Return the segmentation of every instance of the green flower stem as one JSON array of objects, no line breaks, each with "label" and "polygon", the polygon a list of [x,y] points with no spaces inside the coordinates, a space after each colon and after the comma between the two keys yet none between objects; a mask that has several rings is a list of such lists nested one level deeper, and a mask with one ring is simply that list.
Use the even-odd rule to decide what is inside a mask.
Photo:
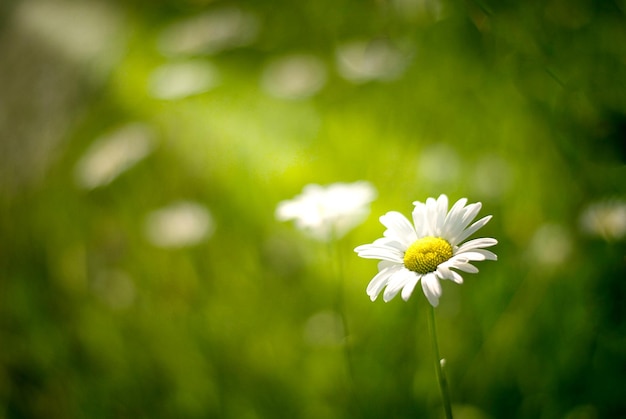
[{"label": "green flower stem", "polygon": [[344,341],[342,345],[349,377],[352,386],[354,379],[351,352],[350,351],[350,340],[348,324],[346,316],[345,299],[344,291],[345,285],[344,264],[343,255],[340,249],[340,242],[334,233],[329,243],[329,253],[331,262],[334,266],[334,271],[337,277],[337,290],[336,295],[335,308],[339,315],[342,323],[344,337]]},{"label": "green flower stem", "polygon": [[453,418],[447,380],[440,355],[436,328],[434,308],[433,306],[429,304],[429,330],[431,335],[435,365],[436,372],[444,408],[446,418],[451,419]]},{"label": "green flower stem", "polygon": [[329,261],[336,280],[336,292],[334,304],[335,311],[339,316],[343,330],[344,336],[343,341],[341,345],[343,353],[347,377],[347,395],[353,404],[353,409],[358,409],[359,404],[354,389],[355,384],[354,369],[352,358],[350,336],[346,310],[345,297],[345,271],[343,254],[340,245],[341,242],[333,230],[328,244],[328,249]]}]

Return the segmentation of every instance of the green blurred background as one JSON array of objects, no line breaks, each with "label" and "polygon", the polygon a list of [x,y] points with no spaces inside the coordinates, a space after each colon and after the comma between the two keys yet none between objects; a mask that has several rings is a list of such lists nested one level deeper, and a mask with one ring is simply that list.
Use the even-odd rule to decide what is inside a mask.
[{"label": "green blurred background", "polygon": [[[626,417],[626,24],[624,0],[473,1],[433,0],[208,1],[204,0],[115,1],[5,0],[0,7],[0,418],[436,418],[442,415],[426,322],[427,301],[419,291],[408,301],[370,302],[364,289],[377,270],[374,262],[357,258],[352,249],[382,235],[378,216],[391,209],[410,214],[412,201],[442,194],[484,203],[481,214],[495,217],[478,235],[497,238],[498,262],[486,262],[460,286],[447,281],[436,314],[456,418],[558,418],[581,419]],[[336,244],[335,253],[273,216],[277,203],[297,195],[305,184],[368,180],[379,190],[369,219]]]}]

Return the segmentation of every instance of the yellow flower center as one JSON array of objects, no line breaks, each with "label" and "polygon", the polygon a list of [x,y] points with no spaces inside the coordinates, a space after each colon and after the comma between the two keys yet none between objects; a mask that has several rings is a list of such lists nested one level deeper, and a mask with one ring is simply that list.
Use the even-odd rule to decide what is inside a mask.
[{"label": "yellow flower center", "polygon": [[438,265],[450,259],[453,255],[453,250],[451,245],[445,239],[430,236],[419,239],[409,246],[404,255],[403,263],[406,268],[417,273],[424,274],[435,271]]}]

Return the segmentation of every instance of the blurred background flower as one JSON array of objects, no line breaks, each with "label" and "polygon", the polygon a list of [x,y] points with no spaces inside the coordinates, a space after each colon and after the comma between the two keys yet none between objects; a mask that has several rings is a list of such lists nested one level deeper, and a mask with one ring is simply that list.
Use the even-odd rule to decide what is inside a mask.
[{"label": "blurred background flower", "polygon": [[149,241],[156,246],[163,247],[182,247],[197,244],[212,234],[214,227],[210,213],[201,205],[190,202],[177,202],[160,209],[150,212],[146,219],[145,232]]},{"label": "blurred background flower", "polygon": [[606,199],[599,202],[590,203],[584,210],[580,217],[580,225],[583,231],[589,235],[602,237],[606,240],[620,240],[626,236],[626,202],[622,200]]},{"label": "blurred background flower", "polygon": [[319,91],[324,85],[326,81],[326,70],[322,61],[313,55],[301,54],[294,54],[283,57],[280,57],[273,60],[265,67],[261,80],[263,88],[270,94],[280,98],[291,99],[301,99],[310,97]]},{"label": "blurred background flower", "polygon": [[116,129],[97,139],[85,153],[76,165],[75,176],[77,182],[82,188],[90,189],[108,184],[139,161],[146,157],[152,150],[154,146],[154,136],[149,127],[135,122]]},{"label": "blurred background flower", "polygon": [[219,76],[217,71],[210,63],[201,61],[187,61],[164,64],[156,69],[151,75],[148,88],[151,96],[160,99],[181,99],[191,95],[203,93],[216,86],[219,82]]},{"label": "blurred background flower", "polygon": [[382,40],[374,40],[352,41],[339,45],[336,53],[338,70],[342,77],[352,82],[359,83],[376,80],[391,80],[399,76],[405,68],[408,60],[409,55],[399,50],[388,41]]},{"label": "blurred background flower", "polygon": [[377,192],[369,182],[359,181],[354,183],[343,183],[339,182],[324,186],[313,184],[306,185],[301,193],[293,199],[280,202],[276,209],[276,218],[280,221],[294,220],[296,227],[309,234],[318,240],[327,241],[343,237],[349,231],[364,221],[369,214],[371,202],[376,198]]},{"label": "blurred background flower", "polygon": [[208,55],[243,46],[253,43],[257,35],[259,23],[255,14],[233,5],[220,8],[216,8],[174,21],[166,26],[158,36],[157,43],[159,51],[168,56]]},{"label": "blurred background flower", "polygon": [[275,418],[330,418],[433,417],[439,410],[432,365],[415,356],[419,333],[427,328],[418,299],[373,305],[364,294],[373,268],[351,251],[380,233],[377,217],[345,217],[346,233],[338,250],[344,263],[342,310],[337,310],[337,274],[320,246],[312,246],[299,229],[275,219],[277,204],[301,193],[304,185],[362,179],[378,192],[370,208],[376,214],[445,192],[453,201],[463,196],[482,203],[495,218],[483,229],[485,237],[498,237],[498,263],[483,264],[480,275],[467,277],[461,290],[445,280],[437,317],[456,417],[597,418],[626,416],[622,387],[626,365],[626,271],[623,202],[626,191],[625,5],[621,1],[457,2],[447,0],[321,1],[312,2],[216,0],[11,0],[0,5],[0,418]]}]

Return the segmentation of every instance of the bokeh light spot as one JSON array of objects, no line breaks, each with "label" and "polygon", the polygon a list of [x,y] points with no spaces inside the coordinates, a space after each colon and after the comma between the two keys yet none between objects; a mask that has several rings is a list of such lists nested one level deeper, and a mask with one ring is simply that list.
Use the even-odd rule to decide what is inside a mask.
[{"label": "bokeh light spot", "polygon": [[276,58],[268,63],[263,72],[261,83],[265,91],[276,97],[287,99],[301,99],[309,97],[317,93],[324,85],[326,81],[326,70],[322,61],[318,58],[312,55],[302,54],[295,54],[282,57]]},{"label": "bokeh light spot", "polygon": [[211,54],[250,44],[255,40],[259,29],[259,19],[252,13],[233,7],[215,10],[207,13],[176,22],[165,28],[160,35],[158,41],[158,48],[165,55],[169,56],[188,55]]},{"label": "bokeh light spot", "polygon": [[149,92],[151,96],[160,99],[170,100],[181,99],[193,95],[203,93],[210,90],[219,84],[219,74],[216,68],[208,62],[204,61],[185,61],[165,64],[154,70],[150,77],[149,84]]},{"label": "bokeh light spot", "polygon": [[400,76],[405,69],[408,63],[407,56],[391,43],[383,40],[374,40],[370,41],[358,40],[345,43],[339,46],[336,52],[337,65],[339,73],[347,80],[357,83],[361,83],[376,80],[391,80]]},{"label": "bokeh light spot", "polygon": [[79,186],[86,189],[91,189],[109,184],[122,173],[147,156],[155,147],[154,134],[150,127],[141,123],[132,123],[123,126],[99,138],[94,142],[77,163],[75,170],[75,177]]},{"label": "bokeh light spot", "polygon": [[209,237],[214,231],[214,225],[212,216],[206,208],[199,204],[191,202],[178,202],[154,211],[149,214],[146,219],[145,232],[148,239],[152,244],[158,247],[169,248],[176,248],[190,246],[197,244]]}]

